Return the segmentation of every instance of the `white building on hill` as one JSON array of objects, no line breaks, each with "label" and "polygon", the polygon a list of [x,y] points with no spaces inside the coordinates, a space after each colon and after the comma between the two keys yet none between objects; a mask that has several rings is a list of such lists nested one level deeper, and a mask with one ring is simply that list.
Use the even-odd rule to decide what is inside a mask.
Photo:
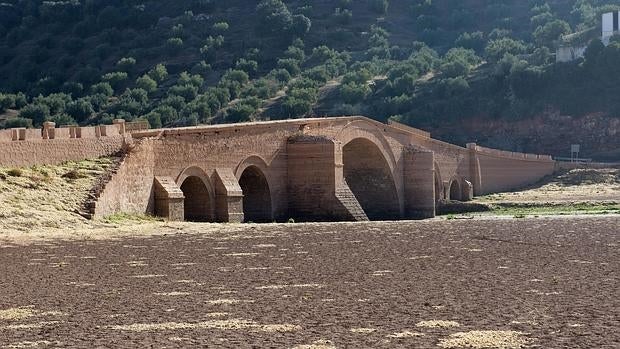
[{"label": "white building on hill", "polygon": [[[578,40],[574,40],[575,37],[579,37],[581,33],[576,33],[563,37],[562,42],[556,52],[556,62],[569,62],[584,57],[588,45],[591,40],[584,40],[580,42]],[[602,16],[602,30],[600,38],[605,46],[609,45],[611,36],[620,35],[620,11],[604,13]]]}]

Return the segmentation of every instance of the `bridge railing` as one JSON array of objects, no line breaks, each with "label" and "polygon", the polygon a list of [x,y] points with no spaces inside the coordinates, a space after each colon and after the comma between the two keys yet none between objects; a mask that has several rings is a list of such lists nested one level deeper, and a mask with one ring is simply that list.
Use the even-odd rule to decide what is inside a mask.
[{"label": "bridge railing", "polygon": [[468,149],[473,149],[478,152],[485,154],[511,158],[518,159],[537,160],[550,161],[554,161],[551,155],[536,154],[526,153],[507,151],[489,148],[483,147],[478,145],[474,143],[470,143],[466,145]]},{"label": "bridge railing", "polygon": [[83,127],[75,125],[63,125],[57,128],[54,122],[44,122],[43,127],[38,129],[19,128],[15,128],[4,130],[0,130],[0,143],[22,141],[58,139],[70,139],[93,138],[116,136],[126,134],[125,121],[121,119],[115,119],[112,125],[100,125]]}]

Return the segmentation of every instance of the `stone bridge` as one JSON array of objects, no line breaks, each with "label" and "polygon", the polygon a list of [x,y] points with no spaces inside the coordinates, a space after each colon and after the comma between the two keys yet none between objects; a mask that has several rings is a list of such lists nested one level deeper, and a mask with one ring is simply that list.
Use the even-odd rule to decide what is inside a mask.
[{"label": "stone bridge", "polygon": [[96,214],[101,216],[117,211],[148,212],[174,220],[221,222],[242,221],[266,222],[288,220],[390,220],[434,217],[439,200],[469,200],[475,195],[508,190],[534,182],[554,171],[552,157],[498,151],[471,144],[464,148],[432,139],[429,133],[394,122],[386,125],[364,117],[339,117],[334,118],[304,119],[143,131],[131,133],[134,145],[121,170],[107,187],[97,204]]},{"label": "stone bridge", "polygon": [[[300,221],[333,220],[383,220],[434,218],[437,205],[443,200],[470,200],[473,196],[514,189],[537,181],[554,171],[555,163],[550,156],[508,152],[480,147],[472,143],[465,148],[432,139],[429,133],[394,122],[385,124],[363,117],[334,117],[167,129],[127,131],[122,120],[95,133],[93,142],[102,142],[104,137],[117,139],[128,151],[115,174],[102,190],[92,208],[94,216],[104,216],[118,212],[155,214],[169,219],[214,222],[232,222],[247,221],[260,222],[285,221],[291,218]],[[65,147],[72,141],[44,137],[35,144],[43,144],[49,153],[57,143]],[[13,143],[23,152],[31,151],[32,146],[18,144],[27,140],[16,137],[13,129]],[[55,134],[44,129],[43,134]]]}]

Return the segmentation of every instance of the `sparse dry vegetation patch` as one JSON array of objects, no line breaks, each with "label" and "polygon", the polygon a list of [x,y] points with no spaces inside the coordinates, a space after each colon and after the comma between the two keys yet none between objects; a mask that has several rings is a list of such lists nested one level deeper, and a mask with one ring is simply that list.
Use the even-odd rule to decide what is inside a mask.
[{"label": "sparse dry vegetation patch", "polygon": [[333,342],[329,340],[316,340],[318,341],[314,341],[312,344],[298,345],[293,347],[293,349],[334,349],[338,348],[333,344]]},{"label": "sparse dry vegetation patch", "polygon": [[28,168],[0,169],[0,173],[6,174],[0,180],[0,232],[30,232],[34,230],[49,229],[85,228],[92,227],[93,223],[85,220],[77,213],[97,178],[105,172],[113,163],[113,158],[100,158],[100,159],[71,162],[56,166],[47,165],[43,166],[35,166]]},{"label": "sparse dry vegetation patch", "polygon": [[529,342],[524,333],[515,331],[478,331],[460,332],[453,334],[446,338],[440,340],[439,346],[443,348],[463,348],[486,349],[517,349],[524,348]]},{"label": "sparse dry vegetation patch", "polygon": [[180,330],[191,329],[208,329],[231,330],[252,330],[266,332],[291,332],[301,330],[300,326],[288,324],[272,324],[262,325],[250,320],[238,319],[230,319],[226,320],[213,320],[195,323],[179,323],[175,322],[159,323],[139,323],[127,325],[118,325],[108,327],[114,330],[137,332],[152,331]]},{"label": "sparse dry vegetation patch", "polygon": [[438,328],[442,328],[459,327],[460,325],[459,323],[455,321],[445,320],[427,320],[425,321],[421,321],[416,324],[417,327]]}]

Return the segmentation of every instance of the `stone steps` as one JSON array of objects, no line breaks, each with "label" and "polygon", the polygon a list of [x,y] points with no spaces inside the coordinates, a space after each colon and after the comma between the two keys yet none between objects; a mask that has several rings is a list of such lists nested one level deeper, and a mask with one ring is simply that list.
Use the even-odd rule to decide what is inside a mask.
[{"label": "stone steps", "polygon": [[117,159],[115,159],[114,163],[111,167],[107,169],[105,173],[98,177],[92,188],[90,190],[87,198],[80,208],[76,210],[76,213],[89,220],[93,218],[96,210],[97,201],[105,189],[106,185],[111,181],[114,176],[119,170],[125,159],[128,153],[127,151],[122,151],[116,155]]},{"label": "stone steps", "polygon": [[354,194],[350,189],[348,185],[344,185],[336,189],[335,197],[336,197],[348,212],[351,217],[348,217],[354,221],[369,221],[367,216]]}]

